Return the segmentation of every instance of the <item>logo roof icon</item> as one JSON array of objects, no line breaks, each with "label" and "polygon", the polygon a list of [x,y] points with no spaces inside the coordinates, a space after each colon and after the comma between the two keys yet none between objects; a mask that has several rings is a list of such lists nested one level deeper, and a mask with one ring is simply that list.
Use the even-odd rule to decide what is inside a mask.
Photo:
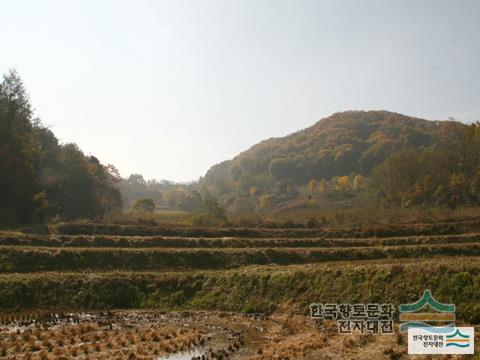
[{"label": "logo roof icon", "polygon": [[425,290],[421,298],[417,301],[413,303],[407,304],[400,304],[400,312],[414,312],[418,311],[422,309],[426,306],[429,305],[435,310],[439,312],[455,312],[455,304],[445,304],[441,303],[434,299],[430,290]]},{"label": "logo roof icon", "polygon": [[[468,335],[462,334],[459,329],[456,329],[455,333],[446,336],[447,340],[446,339],[447,343],[446,345],[447,347],[454,346],[462,348],[466,348],[469,347],[470,343],[470,336]],[[456,338],[454,337],[459,336]]]}]

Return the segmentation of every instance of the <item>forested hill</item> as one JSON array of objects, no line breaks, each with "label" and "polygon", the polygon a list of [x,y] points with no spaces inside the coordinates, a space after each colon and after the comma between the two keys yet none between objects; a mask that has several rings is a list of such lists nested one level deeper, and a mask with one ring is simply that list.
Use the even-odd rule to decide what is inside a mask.
[{"label": "forested hill", "polygon": [[122,200],[117,184],[120,180],[117,170],[111,165],[103,165],[95,156],[87,156],[74,144],[61,144],[52,131],[33,116],[32,105],[22,81],[15,71],[9,71],[0,83],[0,226],[12,227],[19,224],[41,222],[51,218],[68,219],[88,217],[100,217],[120,211]]},{"label": "forested hill", "polygon": [[431,121],[407,116],[386,111],[349,111],[334,114],[305,129],[281,138],[273,138],[260,142],[231,160],[215,165],[206,174],[202,182],[219,195],[236,193],[248,191],[254,187],[255,191],[262,190],[266,191],[276,183],[286,181],[294,185],[301,185],[313,180],[329,179],[333,177],[355,174],[369,175],[374,168],[385,160],[387,156],[395,152],[411,148],[419,149],[428,147],[439,141],[449,128],[465,127],[465,125],[450,121]]}]

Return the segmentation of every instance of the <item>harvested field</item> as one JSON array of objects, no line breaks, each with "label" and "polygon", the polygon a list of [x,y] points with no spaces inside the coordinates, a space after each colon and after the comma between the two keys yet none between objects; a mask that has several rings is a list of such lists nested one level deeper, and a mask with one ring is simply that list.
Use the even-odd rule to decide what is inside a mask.
[{"label": "harvested field", "polygon": [[7,359],[71,359],[75,358],[102,359],[135,359],[168,360],[215,359],[256,360],[287,359],[379,359],[406,358],[405,334],[385,336],[361,335],[339,335],[334,322],[320,322],[301,316],[275,315],[271,316],[255,315],[243,315],[221,312],[172,312],[167,314],[155,312],[132,312],[118,311],[98,313],[62,313],[32,320],[14,320],[0,325],[0,356]]},{"label": "harvested field", "polygon": [[413,258],[432,258],[438,256],[480,256],[480,243],[390,246],[323,248],[257,248],[205,249],[183,248],[179,249],[169,248],[128,249],[122,248],[69,248],[0,246],[0,272],[79,271],[102,271],[123,270],[128,271],[190,269],[224,269],[252,265],[260,265],[275,264],[280,265],[301,264],[350,260],[354,261],[378,259]]},{"label": "harvested field", "polygon": [[201,237],[252,237],[259,238],[282,237],[328,237],[332,238],[343,237],[380,237],[434,235],[459,234],[469,232],[480,232],[480,221],[476,220],[462,221],[385,225],[339,228],[251,228],[209,228],[181,226],[182,227],[162,226],[110,224],[92,223],[62,223],[50,226],[49,231],[55,233],[69,235],[92,235],[96,234],[136,236],[160,236]]},{"label": "harvested field", "polygon": [[197,237],[136,236],[100,235],[36,235],[29,234],[0,232],[0,245],[52,247],[101,247],[124,248],[249,248],[297,247],[310,248],[321,247],[350,247],[412,245],[471,243],[480,242],[480,233],[473,233],[431,236],[420,236],[353,238],[284,237],[280,238],[249,238],[229,237],[217,238]]},{"label": "harvested field", "polygon": [[459,323],[480,324],[480,221],[471,221],[336,229],[224,228],[202,229],[198,228],[125,225],[79,224],[61,224],[50,227],[49,233],[15,232],[0,232],[0,339],[0,354],[13,359],[87,358],[95,359],[126,358],[157,359],[193,359],[203,355],[210,359],[321,359],[325,353],[329,359],[406,359],[406,346],[401,336],[342,336],[332,329],[332,324],[315,322],[307,316],[310,302],[332,302],[355,303],[388,302],[396,305],[417,300],[425,289],[430,289],[439,301],[456,303]]}]

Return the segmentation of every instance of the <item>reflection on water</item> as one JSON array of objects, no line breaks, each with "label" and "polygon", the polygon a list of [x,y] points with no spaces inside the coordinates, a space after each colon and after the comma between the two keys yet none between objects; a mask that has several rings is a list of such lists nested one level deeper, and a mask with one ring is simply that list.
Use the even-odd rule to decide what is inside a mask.
[{"label": "reflection on water", "polygon": [[195,349],[195,350],[184,352],[173,354],[171,354],[165,357],[159,357],[155,359],[157,360],[190,360],[195,356],[201,356],[204,352],[200,349]]}]

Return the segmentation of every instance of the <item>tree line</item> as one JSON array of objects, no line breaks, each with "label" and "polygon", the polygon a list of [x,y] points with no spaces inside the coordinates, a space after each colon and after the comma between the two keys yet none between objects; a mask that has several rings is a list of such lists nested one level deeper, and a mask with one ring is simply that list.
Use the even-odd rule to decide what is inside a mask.
[{"label": "tree line", "polygon": [[87,156],[73,143],[61,144],[50,129],[42,124],[38,118],[34,118],[32,106],[28,95],[21,79],[15,70],[10,70],[3,78],[0,88],[0,219],[0,225],[12,226],[21,223],[41,222],[47,218],[56,216],[66,219],[101,216],[121,210],[122,198],[116,184],[120,178],[117,170],[111,165],[104,165],[95,156]]}]

